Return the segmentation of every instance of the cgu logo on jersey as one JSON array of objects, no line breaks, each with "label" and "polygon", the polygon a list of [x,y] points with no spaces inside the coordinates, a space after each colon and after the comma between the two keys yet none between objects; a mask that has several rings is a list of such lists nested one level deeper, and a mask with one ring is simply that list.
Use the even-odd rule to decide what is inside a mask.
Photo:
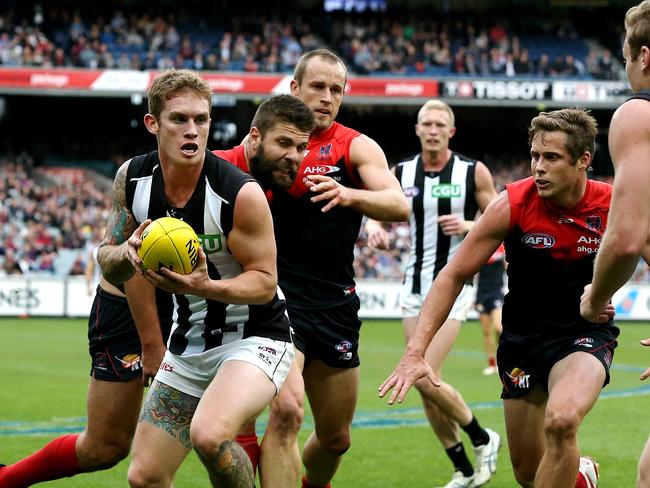
[{"label": "cgu logo on jersey", "polygon": [[522,237],[522,243],[532,248],[537,249],[546,249],[552,247],[555,243],[555,239],[551,236],[547,234],[541,233],[533,233],[531,234],[527,234]]},{"label": "cgu logo on jersey", "polygon": [[508,375],[513,383],[517,388],[526,389],[530,387],[530,374],[526,374],[525,371],[521,370],[518,368],[514,368]]},{"label": "cgu logo on jersey", "polygon": [[204,251],[207,255],[213,254],[219,252],[223,250],[223,238],[222,234],[199,234],[198,237],[201,243],[202,247]]},{"label": "cgu logo on jersey", "polygon": [[461,184],[439,184],[432,186],[432,198],[446,199],[461,197]]}]

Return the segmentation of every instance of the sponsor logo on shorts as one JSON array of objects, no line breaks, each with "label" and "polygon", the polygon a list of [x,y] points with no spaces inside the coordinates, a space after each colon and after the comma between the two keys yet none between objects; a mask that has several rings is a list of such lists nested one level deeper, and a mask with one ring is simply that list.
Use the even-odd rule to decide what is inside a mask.
[{"label": "sponsor logo on shorts", "polygon": [[137,354],[128,354],[121,358],[114,356],[121,364],[124,369],[130,369],[131,371],[135,371],[141,369],[141,357]]},{"label": "sponsor logo on shorts", "polygon": [[603,359],[608,368],[612,367],[611,366],[612,356],[612,352],[608,349],[607,349],[604,355]]},{"label": "sponsor logo on shorts", "polygon": [[98,353],[95,353],[94,369],[105,370],[103,371],[108,370],[107,363],[107,358],[105,353],[103,352],[97,352]]},{"label": "sponsor logo on shorts", "polygon": [[168,363],[163,361],[160,365],[159,369],[163,371],[169,372],[173,372],[174,370],[174,366]]},{"label": "sponsor logo on shorts", "polygon": [[335,349],[339,352],[345,353],[346,352],[350,351],[352,348],[352,343],[349,341],[341,341],[340,343],[336,344]]},{"label": "sponsor logo on shorts", "polygon": [[518,368],[514,368],[508,375],[513,383],[517,388],[526,389],[530,387],[530,374],[526,374],[525,371],[521,370]]},{"label": "sponsor logo on shorts", "polygon": [[266,364],[269,366],[273,365],[271,360],[268,356],[261,352],[259,354],[259,359],[260,359]]},{"label": "sponsor logo on shorts", "polygon": [[589,348],[593,348],[593,339],[589,337],[582,337],[577,339],[573,342],[574,347],[575,346],[581,346]]},{"label": "sponsor logo on shorts", "polygon": [[522,243],[532,248],[537,249],[542,249],[551,248],[555,243],[555,238],[547,234],[541,233],[532,233],[526,234],[522,237]]},{"label": "sponsor logo on shorts", "polygon": [[258,349],[262,351],[264,351],[275,356],[277,354],[276,350],[267,346],[258,346]]}]

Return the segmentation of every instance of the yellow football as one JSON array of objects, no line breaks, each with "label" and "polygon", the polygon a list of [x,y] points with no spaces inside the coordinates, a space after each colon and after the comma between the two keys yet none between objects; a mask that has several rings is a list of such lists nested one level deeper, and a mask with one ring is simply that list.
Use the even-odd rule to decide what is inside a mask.
[{"label": "yellow football", "polygon": [[138,250],[138,254],[143,263],[143,268],[158,271],[162,268],[166,268],[181,274],[190,274],[198,262],[198,252],[200,244],[197,236],[193,229],[184,221],[170,217],[162,217],[150,223],[142,233],[142,244]]}]

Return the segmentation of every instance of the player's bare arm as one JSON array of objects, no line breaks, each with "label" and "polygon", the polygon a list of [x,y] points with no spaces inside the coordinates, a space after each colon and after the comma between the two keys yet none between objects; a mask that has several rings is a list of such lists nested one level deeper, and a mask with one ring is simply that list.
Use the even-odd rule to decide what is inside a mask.
[{"label": "player's bare arm", "polygon": [[510,210],[507,192],[504,191],[488,205],[484,214],[465,238],[456,254],[438,274],[425,300],[418,319],[417,324],[400,361],[394,371],[379,388],[379,396],[384,397],[392,388],[393,392],[388,403],[393,404],[396,400],[401,404],[412,385],[421,378],[428,377],[436,387],[439,383],[430,366],[424,359],[425,352],[435,334],[444,323],[455,301],[466,282],[470,281],[490,257],[506,237],[510,219]]},{"label": "player's bare arm", "polygon": [[242,265],[243,273],[231,279],[210,280],[208,274],[205,253],[200,249],[199,262],[193,272],[187,275],[181,275],[167,269],[161,269],[158,274],[148,270],[145,275],[153,284],[173,293],[192,294],[204,298],[234,304],[265,304],[275,296],[277,285],[276,252],[271,213],[265,196],[258,183],[250,182],[244,185],[238,194],[234,210],[233,227],[228,237],[228,246],[234,258]]},{"label": "player's bare arm", "polygon": [[141,274],[136,274],[125,283],[125,290],[128,303],[140,340],[142,348],[142,380],[144,385],[148,386],[151,380],[155,377],[166,350],[162,335],[158,313],[156,305],[155,289]]},{"label": "player's bare arm", "polygon": [[375,141],[364,135],[360,135],[351,142],[350,149],[350,160],[366,189],[356,189],[343,186],[331,178],[320,175],[312,175],[307,178],[314,184],[309,190],[318,194],[311,199],[315,202],[322,201],[328,202],[321,211],[325,212],[338,205],[345,207],[350,207],[368,217],[376,220],[388,222],[406,220],[410,213],[407,201],[395,176],[390,172],[386,158],[383,151]]},{"label": "player's bare arm", "polygon": [[596,258],[592,286],[583,297],[581,303],[581,314],[588,320],[592,320],[603,312],[615,291],[628,281],[634,270],[647,240],[647,232],[638,232],[638,222],[650,222],[650,167],[647,163],[647,156],[650,152],[650,113],[647,109],[647,102],[643,100],[631,100],[620,107],[613,116],[609,133],[609,149],[616,171],[616,176],[612,197],[607,229]]},{"label": "player's bare arm", "polygon": [[142,263],[137,255],[137,248],[141,243],[140,237],[144,229],[149,222],[148,220],[138,226],[135,217],[127,208],[126,201],[126,176],[129,163],[128,161],[122,165],[118,171],[113,184],[112,209],[109,216],[104,240],[100,244],[97,257],[103,275],[109,282],[115,285],[126,281],[135,273],[136,267]]}]

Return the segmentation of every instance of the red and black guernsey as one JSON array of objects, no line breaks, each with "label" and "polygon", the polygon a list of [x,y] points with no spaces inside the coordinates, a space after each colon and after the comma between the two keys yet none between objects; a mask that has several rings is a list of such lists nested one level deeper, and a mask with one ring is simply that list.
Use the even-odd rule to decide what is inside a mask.
[{"label": "red and black guernsey", "polygon": [[545,199],[539,197],[533,177],[529,177],[506,186],[509,198],[511,215],[508,236],[505,242],[509,291],[505,297],[503,309],[503,329],[508,338],[519,336],[546,336],[595,325],[581,318],[579,311],[580,298],[586,285],[592,281],[594,260],[606,228],[611,195],[611,185],[587,179],[585,194],[579,203],[572,209],[562,209]]},{"label": "red and black guernsey", "polygon": [[324,308],[342,303],[354,296],[354,273],[353,269],[354,247],[360,228],[362,215],[352,209],[337,206],[325,213],[321,212],[324,202],[312,203],[310,198],[317,194],[310,191],[305,183],[308,175],[324,175],[332,178],[345,187],[362,188],[359,177],[351,166],[349,154],[351,141],[361,134],[336,122],[328,130],[310,137],[306,155],[300,167],[294,185],[285,192],[274,191],[271,203],[278,253],[278,265],[279,283],[286,297],[289,308]]},{"label": "red and black guernsey", "polygon": [[245,153],[244,145],[240,145],[228,150],[216,150],[212,151],[213,154],[220,158],[225,160],[238,167],[242,171],[250,175],[250,171],[246,160]]}]

